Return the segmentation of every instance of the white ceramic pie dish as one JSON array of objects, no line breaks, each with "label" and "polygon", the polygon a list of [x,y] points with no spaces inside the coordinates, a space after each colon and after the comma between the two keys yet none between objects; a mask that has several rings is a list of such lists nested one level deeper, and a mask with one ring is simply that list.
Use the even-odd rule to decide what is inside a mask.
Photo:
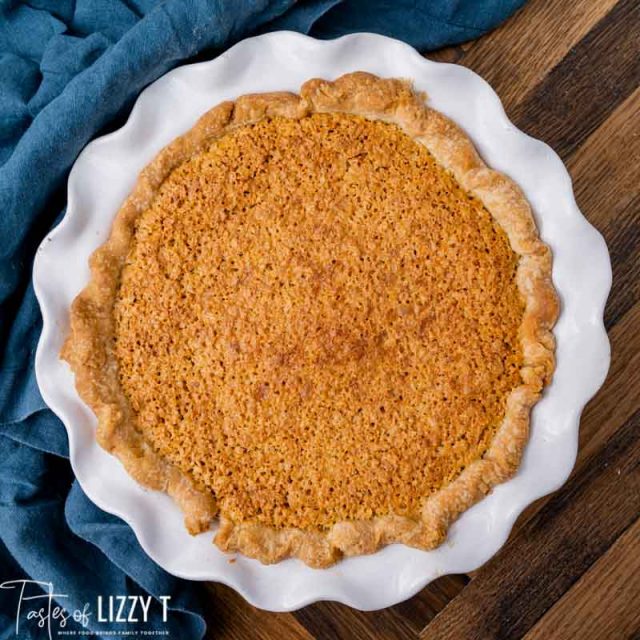
[{"label": "white ceramic pie dish", "polygon": [[[583,407],[604,381],[610,360],[609,344],[603,324],[603,310],[611,283],[611,267],[604,239],[582,216],[574,200],[570,178],[560,159],[548,146],[522,133],[510,123],[496,94],[479,76],[460,66],[427,61],[406,44],[377,35],[357,34],[323,42],[289,32],[279,32],[245,40],[214,60],[174,69],[147,88],[139,97],[126,124],[116,132],[91,142],[78,157],[69,177],[67,215],[39,247],[34,267],[34,285],[45,323],[36,354],[36,371],[43,398],[68,428],[72,467],[84,491],[98,506],[128,521],[145,551],[167,571],[187,579],[220,581],[234,588],[255,606],[274,611],[293,610],[318,600],[336,600],[364,610],[387,607],[407,599],[439,575],[471,571],[487,561],[503,545],[518,514],[534,500],[562,486],[573,466],[577,450],[579,419]],[[557,340],[557,367],[553,382],[533,411],[531,438],[518,474],[466,513],[452,526],[447,543],[429,553],[395,544],[371,555],[346,559],[329,569],[315,570],[294,559],[268,566],[238,555],[233,562],[212,544],[212,531],[191,538],[184,528],[181,513],[168,496],[143,489],[126,473],[118,460],[99,448],[94,437],[96,418],[76,393],[71,369],[57,357],[68,328],[69,304],[89,280],[88,257],[106,239],[113,219],[141,170],[165,144],[190,128],[201,114],[222,101],[247,93],[297,89],[310,77],[333,78],[353,70],[365,70],[381,76],[409,78],[429,95],[429,104],[452,118],[465,129],[488,164],[518,181],[532,205],[542,237],[554,253],[553,279],[562,301],[562,313],[554,330]]]}]

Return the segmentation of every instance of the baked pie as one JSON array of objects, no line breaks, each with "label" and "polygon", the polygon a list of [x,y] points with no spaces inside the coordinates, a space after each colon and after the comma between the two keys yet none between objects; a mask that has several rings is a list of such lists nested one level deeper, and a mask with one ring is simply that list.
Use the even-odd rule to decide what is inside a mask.
[{"label": "baked pie", "polygon": [[219,517],[215,542],[222,550],[240,552],[269,564],[294,555],[312,567],[327,567],[344,555],[366,554],[393,542],[430,550],[444,541],[449,525],[464,511],[516,471],[528,436],[529,413],[555,369],[552,328],[559,307],[551,279],[551,253],[540,239],[529,206],[519,188],[507,177],[486,167],[462,130],[427,104],[408,82],[357,72],[329,81],[315,79],[304,83],[299,94],[277,93],[244,96],[208,111],[189,132],[173,141],[142,171],[133,190],[115,218],[109,239],[91,256],[91,281],[72,304],[70,333],[61,354],[75,372],[78,391],[98,417],[97,439],[141,485],[170,493],[184,513],[186,526],[192,534],[208,530]]}]

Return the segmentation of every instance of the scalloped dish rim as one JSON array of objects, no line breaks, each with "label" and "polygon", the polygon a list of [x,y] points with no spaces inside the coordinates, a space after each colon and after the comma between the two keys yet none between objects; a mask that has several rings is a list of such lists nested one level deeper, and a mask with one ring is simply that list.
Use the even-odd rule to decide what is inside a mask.
[{"label": "scalloped dish rim", "polygon": [[[36,374],[43,398],[64,423],[69,436],[72,467],[85,493],[100,507],[127,520],[148,555],[169,572],[188,579],[220,581],[232,587],[255,606],[274,611],[290,611],[319,600],[335,600],[363,610],[379,609],[406,600],[435,578],[445,574],[471,571],[487,561],[504,543],[518,514],[534,500],[561,487],[572,469],[577,451],[580,412],[604,381],[610,361],[610,348],[603,322],[603,310],[611,284],[611,265],[603,237],[584,219],[574,200],[570,178],[559,157],[546,145],[528,136],[511,125],[496,94],[479,76],[461,66],[427,61],[405,43],[374,34],[354,34],[326,42],[289,32],[275,32],[242,41],[214,60],[177,67],[142,91],[124,127],[85,146],[69,175],[67,212],[61,223],[47,235],[37,252],[34,267],[34,288],[43,314],[43,328],[36,355]],[[96,418],[77,394],[69,367],[57,357],[68,327],[70,303],[89,280],[88,255],[107,238],[113,218],[140,171],[163,146],[192,126],[197,117],[219,102],[247,93],[280,90],[294,90],[311,77],[332,78],[357,69],[383,76],[408,78],[429,97],[428,103],[463,127],[488,165],[507,174],[519,184],[532,205],[541,236],[554,253],[553,279],[563,307],[554,331],[557,342],[557,370],[553,381],[533,412],[531,437],[518,473],[461,516],[452,527],[446,543],[430,552],[393,544],[371,555],[348,558],[327,569],[314,570],[293,559],[268,566],[238,555],[233,562],[211,543],[212,531],[191,537],[183,529],[181,512],[166,495],[145,490],[126,474],[117,459],[99,448],[94,437]]]}]

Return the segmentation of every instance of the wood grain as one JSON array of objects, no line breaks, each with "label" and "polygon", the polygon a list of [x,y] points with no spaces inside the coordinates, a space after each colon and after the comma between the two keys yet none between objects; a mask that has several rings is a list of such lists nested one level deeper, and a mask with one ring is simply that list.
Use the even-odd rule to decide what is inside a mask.
[{"label": "wood grain", "polygon": [[[640,83],[640,65],[638,61],[640,46],[638,34],[628,26],[640,24],[640,4],[635,0],[621,0],[569,53],[510,114],[516,124],[530,134],[547,142],[564,158],[568,157]],[[597,58],[598,74],[592,73]],[[569,117],[571,126],[566,126]]]},{"label": "wood grain", "polygon": [[615,287],[606,309],[605,324],[608,328],[613,327],[640,297],[640,262],[637,258],[640,247],[640,107],[640,89],[636,89],[586,141],[568,161],[568,167],[575,181],[575,192],[578,205],[592,223],[598,227],[605,237],[611,253]]},{"label": "wood grain", "polygon": [[289,613],[272,613],[259,610],[250,605],[237,593],[224,585],[209,582],[206,586],[206,600],[208,604],[206,615],[208,633],[206,637],[221,640],[241,639],[248,638],[259,640],[268,640],[272,638],[285,638],[293,640],[312,640],[313,636]]},{"label": "wood grain", "polygon": [[[640,194],[640,184],[638,180],[640,157],[640,89],[636,88],[611,114],[602,124],[567,161],[567,166],[574,179],[574,189],[578,205],[592,223],[601,230],[616,226],[619,214],[633,200]],[[616,244],[611,237],[614,249]]]},{"label": "wood grain", "polygon": [[[579,453],[572,476],[580,472],[604,447],[609,440],[638,408],[637,398],[629,397],[629,389],[640,389],[640,326],[640,304],[636,304],[609,333],[614,358],[605,384],[595,397],[586,407],[581,421]],[[515,525],[511,535],[512,540],[517,538],[528,523],[555,495],[551,495],[540,499],[530,506],[519,518]]]},{"label": "wood grain", "polygon": [[361,612],[337,603],[326,602],[311,605],[302,609],[295,614],[297,619],[306,627],[317,640],[358,640],[370,637],[372,627],[382,638],[396,638],[402,640],[415,639],[419,630],[393,607],[375,612]]},{"label": "wood grain", "polygon": [[466,576],[445,576],[432,583],[429,589],[425,589],[405,603],[381,611],[369,612],[360,612],[336,603],[321,603],[307,607],[295,613],[296,618],[319,640],[348,640],[352,638],[369,638],[368,632],[374,627],[380,638],[416,638],[426,621],[433,617],[447,605],[450,600],[460,593],[469,580]]},{"label": "wood grain", "polygon": [[513,17],[497,30],[477,42],[463,58],[455,61],[474,70],[487,80],[501,97],[507,113],[543,81],[550,72],[569,52],[615,5],[615,0],[584,0],[580,2],[551,2],[539,1],[529,2]]},{"label": "wood grain", "polygon": [[[603,234],[612,255],[613,285],[605,313],[605,324],[609,330],[613,359],[607,381],[595,398],[587,405],[581,421],[579,454],[576,463],[576,471],[595,454],[639,405],[628,397],[628,389],[640,389],[640,306],[632,307],[640,301],[640,203],[640,136],[637,130],[637,123],[640,116],[640,90],[636,90],[585,142],[578,152],[568,159],[567,166],[573,176],[577,201],[583,213]],[[518,520],[514,528],[513,535],[551,498],[545,497],[527,509]]]},{"label": "wood grain", "polygon": [[412,598],[394,607],[399,613],[410,620],[416,629],[420,630],[430,620],[446,607],[449,602],[459,595],[471,579],[465,575],[449,575],[436,580]]},{"label": "wood grain", "polygon": [[523,640],[572,640],[576,638],[598,640],[604,638],[611,640],[623,640],[630,637],[640,626],[640,521],[636,521],[572,588],[525,636]]},{"label": "wood grain", "polygon": [[611,340],[613,360],[606,384],[586,408],[582,418],[578,459],[572,476],[562,490],[531,505],[519,519],[506,546],[491,561],[469,576],[447,576],[439,579],[406,602],[381,612],[361,613],[335,603],[318,603],[291,614],[271,614],[255,610],[227,587],[209,586],[208,638],[265,639],[402,640],[420,637],[424,640],[543,640],[615,640],[640,639],[640,295],[640,5],[637,0],[531,0],[500,28],[478,40],[429,54],[430,59],[461,64],[479,73],[496,89],[515,125],[551,144],[566,162],[573,179],[577,202],[584,214],[603,233],[611,253],[614,283],[604,316]]},{"label": "wood grain", "polygon": [[422,635],[423,640],[474,639],[494,638],[501,639],[521,638],[540,618],[615,541],[630,526],[637,520],[640,513],[640,410],[616,433],[596,459],[572,480],[566,488],[547,504],[499,555],[482,568],[458,598],[451,602],[425,629]]}]

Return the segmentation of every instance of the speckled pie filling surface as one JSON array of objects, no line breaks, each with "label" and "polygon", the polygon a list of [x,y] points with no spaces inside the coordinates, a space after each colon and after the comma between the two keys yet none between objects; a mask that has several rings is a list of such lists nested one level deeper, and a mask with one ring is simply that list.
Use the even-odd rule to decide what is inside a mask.
[{"label": "speckled pie filling surface", "polygon": [[515,281],[516,259],[505,235],[479,201],[469,197],[420,145],[393,125],[350,115],[317,114],[298,120],[275,118],[235,130],[171,173],[153,204],[139,219],[115,307],[117,359],[122,387],[149,442],[164,456],[215,494],[222,514],[235,521],[253,521],[276,527],[327,528],[339,521],[393,513],[416,516],[421,500],[457,476],[468,463],[482,455],[504,416],[506,394],[520,382],[518,330],[524,309]]},{"label": "speckled pie filling surface", "polygon": [[540,239],[527,201],[511,179],[486,167],[463,131],[429,106],[407,81],[353,72],[334,81],[310,80],[296,93],[246,95],[213,108],[189,131],[172,142],[140,173],[134,189],[117,214],[108,240],[91,256],[91,280],[71,306],[69,335],[61,354],[75,371],[77,390],[98,416],[97,442],[118,457],[139,484],[171,494],[183,512],[187,529],[195,534],[219,523],[214,539],[219,548],[273,563],[294,555],[313,567],[327,567],[344,555],[368,554],[393,541],[428,550],[442,543],[453,520],[517,470],[528,435],[530,411],[555,369],[552,327],[559,307],[551,279],[551,253]]}]

